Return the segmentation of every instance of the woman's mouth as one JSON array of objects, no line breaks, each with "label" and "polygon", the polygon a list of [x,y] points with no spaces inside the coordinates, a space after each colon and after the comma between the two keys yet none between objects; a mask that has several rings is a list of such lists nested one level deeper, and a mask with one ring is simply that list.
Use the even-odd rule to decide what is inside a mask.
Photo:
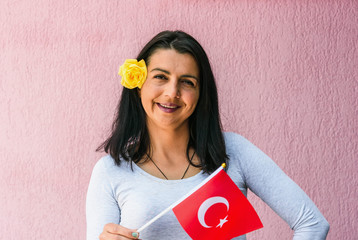
[{"label": "woman's mouth", "polygon": [[176,110],[180,108],[181,107],[175,104],[169,103],[157,103],[157,106],[163,111],[167,113],[171,113],[176,111]]}]

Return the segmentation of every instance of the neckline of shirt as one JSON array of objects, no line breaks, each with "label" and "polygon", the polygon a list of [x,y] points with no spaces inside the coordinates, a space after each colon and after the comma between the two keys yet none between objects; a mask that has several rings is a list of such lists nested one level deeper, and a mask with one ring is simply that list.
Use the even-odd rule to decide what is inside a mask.
[{"label": "neckline of shirt", "polygon": [[135,171],[137,171],[142,175],[148,178],[157,182],[169,184],[173,184],[185,182],[188,182],[196,180],[198,178],[200,178],[203,173],[203,170],[193,176],[186,178],[182,179],[170,180],[160,178],[152,175],[145,171],[137,165],[134,163],[132,164]]}]

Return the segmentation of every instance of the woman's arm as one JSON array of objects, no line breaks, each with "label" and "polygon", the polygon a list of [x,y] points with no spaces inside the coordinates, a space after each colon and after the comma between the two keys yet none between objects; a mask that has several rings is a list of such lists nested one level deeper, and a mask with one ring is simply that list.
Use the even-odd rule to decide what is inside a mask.
[{"label": "woman's arm", "polygon": [[315,240],[326,239],[329,228],[329,224],[312,201],[299,186],[284,173],[271,159],[255,146],[241,136],[236,135],[236,141],[241,142],[236,148],[238,160],[245,183],[249,189],[253,192],[272,208],[279,216],[287,222],[294,231],[294,240]]},{"label": "woman's arm", "polygon": [[102,232],[105,225],[109,223],[113,223],[118,224],[120,221],[120,210],[114,194],[112,186],[108,178],[108,174],[103,157],[102,159],[98,161],[93,170],[87,193],[86,206],[87,234],[87,240],[98,240],[99,236]]}]

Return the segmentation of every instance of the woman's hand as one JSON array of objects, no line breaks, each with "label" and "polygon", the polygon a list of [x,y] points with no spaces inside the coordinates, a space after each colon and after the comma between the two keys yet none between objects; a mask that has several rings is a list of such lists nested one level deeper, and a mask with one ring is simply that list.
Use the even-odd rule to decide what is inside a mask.
[{"label": "woman's hand", "polygon": [[139,233],[135,230],[126,228],[120,225],[114,224],[115,223],[110,223],[105,225],[102,233],[100,234],[99,239],[102,240],[119,240],[138,239],[139,237]]}]

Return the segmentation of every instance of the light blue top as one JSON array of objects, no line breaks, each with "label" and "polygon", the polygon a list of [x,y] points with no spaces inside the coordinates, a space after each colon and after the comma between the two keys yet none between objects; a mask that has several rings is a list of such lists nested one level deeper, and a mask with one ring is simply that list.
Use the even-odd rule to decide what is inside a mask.
[{"label": "light blue top", "polygon": [[[118,167],[111,156],[107,155],[99,160],[93,170],[88,190],[86,207],[87,227],[87,240],[97,240],[105,224],[110,223],[120,224],[127,228],[136,229],[140,227],[180,198],[206,178],[208,175],[201,172],[194,176],[180,180],[165,180],[152,176],[133,163],[133,171],[130,164],[124,161]],[[293,240],[306,240],[325,239],[329,229],[329,224],[311,200],[271,159],[255,146],[243,137],[234,133],[224,133],[227,154],[229,155],[228,168],[227,173],[247,197],[247,187],[273,209],[294,231]],[[174,239],[182,240],[190,238],[182,228],[171,210],[139,234],[142,240]],[[243,240],[247,238],[243,235],[234,239]]]}]

